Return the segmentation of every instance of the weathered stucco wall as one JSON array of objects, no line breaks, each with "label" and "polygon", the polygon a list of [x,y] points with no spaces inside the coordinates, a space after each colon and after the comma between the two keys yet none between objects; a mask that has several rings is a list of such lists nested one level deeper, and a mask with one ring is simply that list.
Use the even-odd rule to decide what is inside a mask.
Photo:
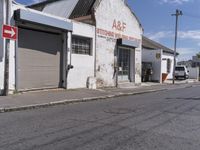
[{"label": "weathered stucco wall", "polygon": [[[95,27],[90,25],[85,24],[78,22],[73,22],[73,33],[71,34],[75,35],[90,38],[92,39],[92,54],[90,55],[72,54],[71,61],[74,68],[69,71],[68,78],[68,85],[67,85],[69,89],[80,88],[86,88],[86,85],[88,77],[94,77],[94,72],[95,46]],[[70,64],[70,53],[68,56],[68,64]]]},{"label": "weathered stucco wall", "polygon": [[193,67],[195,68],[189,67],[187,69],[189,72],[189,79],[192,79],[199,80],[199,67]]},{"label": "weathered stucco wall", "polygon": [[141,83],[141,40],[142,30],[140,25],[138,21],[131,11],[122,0],[102,0],[100,4],[96,8],[95,16],[96,18],[96,46],[97,59],[96,60],[97,66],[96,64],[97,76],[97,86],[101,87],[102,86],[115,86],[115,74],[114,67],[116,62],[115,60],[117,49],[116,39],[121,38],[129,40],[137,41],[140,45],[135,51],[134,57],[135,62],[133,67],[135,71],[134,77],[135,83]]},{"label": "weathered stucco wall", "polygon": [[[4,41],[2,37],[3,36],[0,36],[0,93],[3,88],[4,74],[4,59],[3,61],[4,53]],[[2,25],[4,24],[5,13],[3,12],[5,11],[4,8],[4,0],[1,0],[0,3],[0,29],[2,29]],[[0,35],[3,35],[2,34],[2,30],[0,30]]]},{"label": "weathered stucco wall", "polygon": [[[2,25],[4,24],[4,3],[3,2],[5,1],[1,0],[0,3],[0,29],[2,29]],[[4,38],[0,37],[0,62],[2,62],[3,54],[3,39]],[[0,30],[0,35],[2,35],[2,30]]]},{"label": "weathered stucco wall", "polygon": [[[16,67],[15,69],[16,65],[16,47],[17,41],[11,40],[10,41],[10,49],[9,53],[10,51],[9,56],[9,89],[11,93],[14,91],[15,91],[16,85],[15,86],[16,82]],[[10,22],[11,26],[15,26],[14,15],[14,11],[20,8],[24,8],[23,6],[12,4],[11,7],[11,18]]]},{"label": "weathered stucco wall", "polygon": [[174,59],[173,54],[171,54],[163,53],[162,58],[162,73],[167,73],[167,59],[170,59],[171,63],[170,72],[168,75],[167,79],[172,79],[173,77],[173,73]]},{"label": "weathered stucco wall", "polygon": [[[11,40],[10,39],[9,50],[9,88],[11,91],[15,90],[15,48],[16,44],[15,41]],[[4,63],[5,55],[5,49],[6,51],[5,44],[4,46],[5,41],[1,36],[0,38],[0,48],[1,52],[3,49],[3,57],[2,61],[0,58],[0,91],[3,90],[4,86],[4,77],[5,61]],[[4,0],[2,1],[0,1],[0,29],[2,29],[2,25],[5,24],[6,14],[6,1]],[[11,5],[11,18],[10,23],[13,27],[14,23],[13,16],[14,10],[18,8],[16,5]],[[2,36],[1,30],[0,33]]]}]

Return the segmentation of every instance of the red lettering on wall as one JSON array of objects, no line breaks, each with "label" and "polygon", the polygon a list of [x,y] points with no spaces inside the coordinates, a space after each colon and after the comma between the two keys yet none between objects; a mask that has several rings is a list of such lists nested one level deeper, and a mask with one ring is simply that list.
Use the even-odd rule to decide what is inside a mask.
[{"label": "red lettering on wall", "polygon": [[116,21],[115,18],[113,22],[112,29],[113,29],[124,32],[126,28],[126,23],[120,21]]},{"label": "red lettering on wall", "polygon": [[116,20],[114,20],[113,23],[112,29],[117,29]]},{"label": "red lettering on wall", "polygon": [[137,38],[130,36],[125,35],[121,33],[117,33],[103,29],[97,28],[96,31],[97,35],[99,35],[106,38],[120,39],[120,38],[132,41],[135,41],[139,43],[141,42],[141,40]]}]

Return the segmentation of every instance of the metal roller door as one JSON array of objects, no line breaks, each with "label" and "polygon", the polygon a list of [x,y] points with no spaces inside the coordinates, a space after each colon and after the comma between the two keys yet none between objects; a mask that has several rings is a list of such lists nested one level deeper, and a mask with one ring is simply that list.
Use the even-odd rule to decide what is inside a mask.
[{"label": "metal roller door", "polygon": [[61,59],[62,45],[62,39],[60,34],[56,34],[38,31],[20,28],[19,31],[18,52],[17,51],[18,59],[17,57],[18,77],[18,90],[40,89],[47,88],[56,88],[60,86],[61,80],[61,67],[62,63]]}]

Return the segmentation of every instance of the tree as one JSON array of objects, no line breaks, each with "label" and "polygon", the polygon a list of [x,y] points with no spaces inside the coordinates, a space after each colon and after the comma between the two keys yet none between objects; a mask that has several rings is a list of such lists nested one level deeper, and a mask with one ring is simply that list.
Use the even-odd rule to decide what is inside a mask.
[{"label": "tree", "polygon": [[200,53],[199,51],[196,55],[199,59],[200,57]]}]

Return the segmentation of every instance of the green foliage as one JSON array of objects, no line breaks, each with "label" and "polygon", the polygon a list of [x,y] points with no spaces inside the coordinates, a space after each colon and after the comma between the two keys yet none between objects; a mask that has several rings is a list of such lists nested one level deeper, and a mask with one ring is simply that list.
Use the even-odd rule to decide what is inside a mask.
[{"label": "green foliage", "polygon": [[200,53],[199,51],[196,55],[199,59],[200,57]]}]

